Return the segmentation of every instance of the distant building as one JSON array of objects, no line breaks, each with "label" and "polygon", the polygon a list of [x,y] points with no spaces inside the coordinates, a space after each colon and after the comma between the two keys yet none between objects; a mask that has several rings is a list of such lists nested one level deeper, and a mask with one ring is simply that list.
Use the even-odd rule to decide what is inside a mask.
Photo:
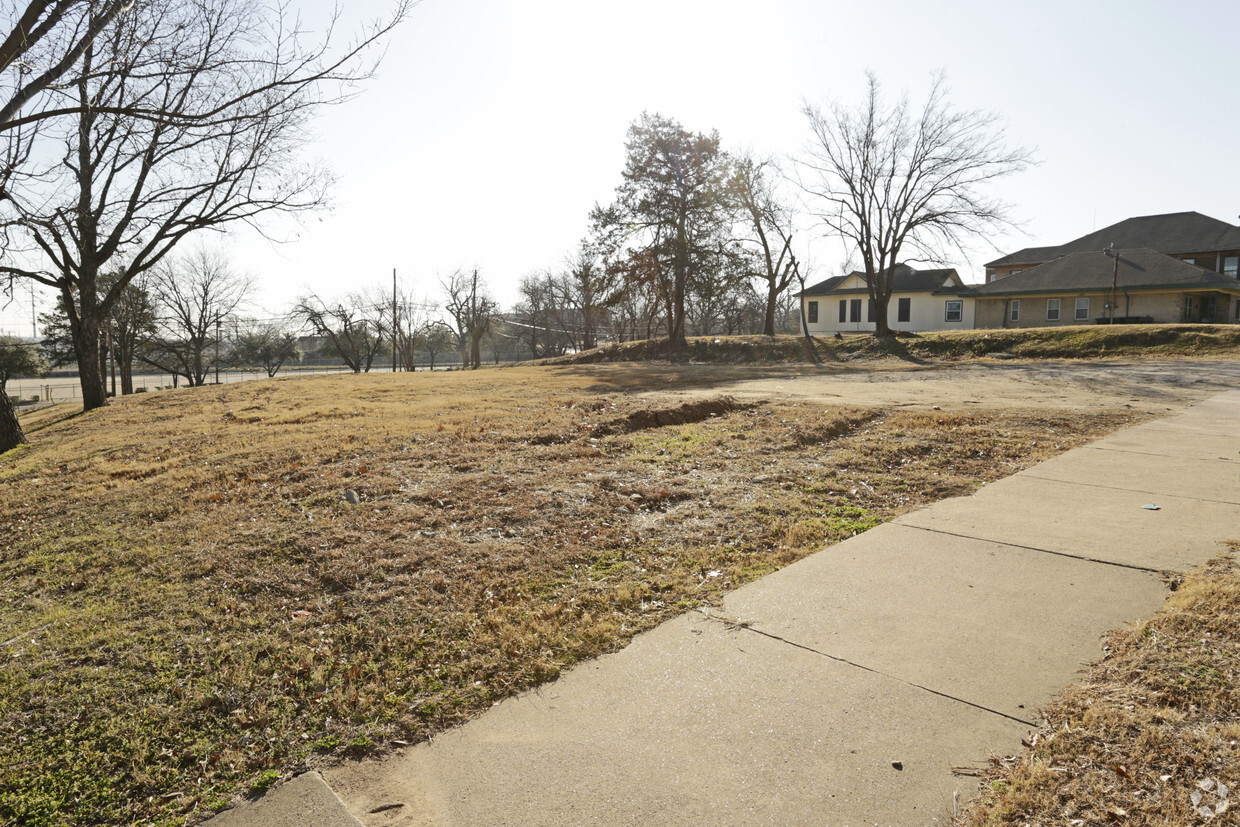
[{"label": "distant building", "polygon": [[1056,247],[1027,248],[986,264],[986,284],[974,287],[976,327],[982,328],[1047,326],[1114,322],[1197,323],[1240,323],[1240,228],[1195,212],[1185,212],[1132,218]]},{"label": "distant building", "polygon": [[1026,248],[987,263],[985,281],[989,283],[1071,254],[1101,251],[1112,247],[1120,249],[1148,249],[1235,278],[1240,274],[1240,228],[1193,211],[1130,218],[1059,246]]}]

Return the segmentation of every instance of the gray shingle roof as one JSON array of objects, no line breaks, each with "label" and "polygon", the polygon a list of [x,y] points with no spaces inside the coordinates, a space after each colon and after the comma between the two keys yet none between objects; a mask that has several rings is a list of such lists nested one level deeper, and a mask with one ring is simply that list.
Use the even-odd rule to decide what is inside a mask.
[{"label": "gray shingle roof", "polygon": [[847,278],[847,276],[835,276],[810,286],[803,291],[797,294],[797,297],[806,296],[823,295],[830,292]]},{"label": "gray shingle roof", "polygon": [[[939,290],[955,275],[958,279],[957,271],[953,268],[926,270],[916,270],[904,264],[896,265],[893,277],[893,293],[922,292],[934,292]],[[797,296],[818,296],[833,293],[840,295],[868,293],[865,288],[835,289],[853,275],[865,278],[864,272],[854,271],[847,275],[833,277],[807,288]]]},{"label": "gray shingle roof", "polygon": [[[1105,250],[1071,254],[1021,272],[974,288],[974,294],[980,298],[990,296],[1015,295],[1026,293],[1098,291],[1111,289],[1115,260]],[[1119,249],[1118,286],[1122,289],[1190,288],[1194,287],[1227,286],[1240,291],[1240,281],[1147,248]]]},{"label": "gray shingle roof", "polygon": [[1059,246],[1026,248],[988,263],[988,267],[1043,263],[1058,257],[1075,253],[1102,250],[1113,244],[1117,248],[1148,248],[1162,253],[1175,254],[1240,250],[1240,227],[1192,211],[1130,218]]}]

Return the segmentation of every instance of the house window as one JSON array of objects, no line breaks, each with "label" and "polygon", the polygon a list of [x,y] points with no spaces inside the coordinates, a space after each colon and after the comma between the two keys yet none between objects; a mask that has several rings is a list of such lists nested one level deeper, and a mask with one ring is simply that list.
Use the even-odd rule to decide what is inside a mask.
[{"label": "house window", "polygon": [[898,299],[897,317],[897,321],[903,323],[911,322],[911,298],[905,297]]},{"label": "house window", "polygon": [[849,311],[850,313],[849,321],[855,323],[861,321],[861,299],[854,299],[850,301]]},{"label": "house window", "polygon": [[867,299],[867,322],[873,323],[875,320],[875,303],[873,299]]},{"label": "house window", "polygon": [[1223,265],[1222,270],[1223,274],[1235,278],[1240,277],[1240,256],[1225,256],[1223,259]]},{"label": "house window", "polygon": [[1020,317],[1020,299],[1014,299],[1010,301],[1009,312],[1009,320],[1013,322],[1019,321]]},{"label": "house window", "polygon": [[844,324],[847,320],[847,300],[839,300],[839,310],[838,321]]},{"label": "house window", "polygon": [[818,301],[809,301],[807,307],[808,323],[818,323]]},{"label": "house window", "polygon": [[1046,320],[1051,321],[1060,321],[1060,299],[1047,299]]},{"label": "house window", "polygon": [[1089,308],[1090,300],[1087,298],[1077,298],[1075,302],[1075,314],[1074,319],[1077,321],[1084,321],[1089,319]]},{"label": "house window", "polygon": [[963,302],[959,300],[949,300],[945,302],[945,322],[962,322],[962,312]]}]

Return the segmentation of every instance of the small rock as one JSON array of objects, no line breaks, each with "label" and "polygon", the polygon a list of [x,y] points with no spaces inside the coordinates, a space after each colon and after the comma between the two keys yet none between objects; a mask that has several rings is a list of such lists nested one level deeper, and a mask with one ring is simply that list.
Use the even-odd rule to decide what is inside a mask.
[{"label": "small rock", "polygon": [[350,504],[355,505],[359,503],[359,497],[356,491],[352,489],[346,489],[343,493],[344,500]]},{"label": "small rock", "polygon": [[902,771],[904,767],[901,761],[894,761],[890,764],[894,769],[898,771]]}]

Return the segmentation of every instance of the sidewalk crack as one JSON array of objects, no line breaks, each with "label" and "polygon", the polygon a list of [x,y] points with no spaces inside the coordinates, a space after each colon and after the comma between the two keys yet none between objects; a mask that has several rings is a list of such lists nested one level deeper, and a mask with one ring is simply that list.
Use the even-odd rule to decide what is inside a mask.
[{"label": "sidewalk crack", "polygon": [[904,523],[895,523],[907,528],[930,532],[958,538],[983,542],[1068,558],[1080,561],[1094,563],[1165,576],[1178,573],[1171,570],[1159,569],[1127,563],[1113,561],[1076,554],[981,537],[934,528]]},{"label": "sidewalk crack", "polygon": [[811,647],[756,628],[746,621],[741,621],[704,610],[702,613],[707,620],[718,622],[731,631],[747,631],[842,664],[847,665],[957,703],[963,704],[1000,717],[1035,728],[1040,725],[1035,722],[1017,717],[972,701],[914,682],[852,660],[815,649]]},{"label": "sidewalk crack", "polygon": [[[1129,454],[1139,456],[1148,456],[1172,459],[1180,458],[1178,454],[1154,451],[1145,451],[1128,448],[1120,448],[1103,445],[1090,444],[1079,447],[1083,450],[1085,449]],[[1192,461],[1220,464],[1228,464],[1234,467],[1238,464],[1230,457],[1219,457],[1214,459],[1204,458],[1197,458]],[[1222,435],[1222,432],[1214,432],[1218,435]]]},{"label": "sidewalk crack", "polygon": [[1190,499],[1199,502],[1219,504],[1233,507],[1240,504],[1234,501],[1222,500],[1203,497],[1186,497],[1182,495],[1169,494],[1164,491],[1150,491],[1143,489],[1066,480],[1053,477],[1040,476],[1035,473],[1036,468],[1021,472],[1020,477],[1061,484],[1073,485],[1082,487],[1144,494],[1157,497],[1166,497],[1178,500]]}]

